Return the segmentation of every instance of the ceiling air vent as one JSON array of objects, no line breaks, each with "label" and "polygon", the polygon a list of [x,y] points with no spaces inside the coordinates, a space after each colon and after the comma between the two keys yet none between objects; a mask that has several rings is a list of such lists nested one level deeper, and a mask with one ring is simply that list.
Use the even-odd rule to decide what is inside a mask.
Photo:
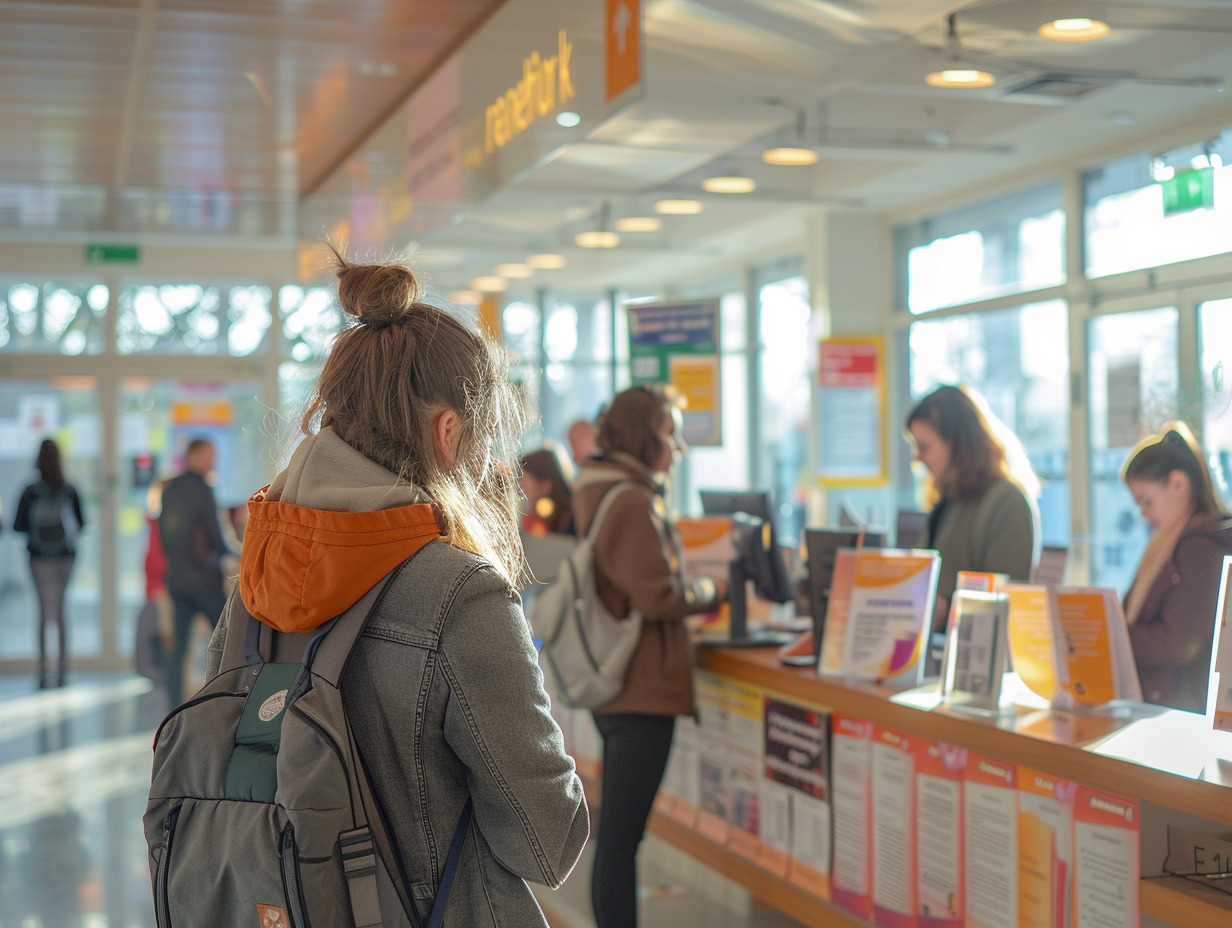
[{"label": "ceiling air vent", "polygon": [[1117,81],[1111,78],[1089,76],[1058,72],[1050,72],[1032,76],[1015,84],[1008,86],[1002,94],[1002,98],[1060,101],[1081,97],[1095,90],[1110,86]]}]

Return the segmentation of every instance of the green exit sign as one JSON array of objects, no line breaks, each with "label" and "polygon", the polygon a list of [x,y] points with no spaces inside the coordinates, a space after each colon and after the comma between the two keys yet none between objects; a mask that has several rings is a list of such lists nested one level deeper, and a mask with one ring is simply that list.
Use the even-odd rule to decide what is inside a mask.
[{"label": "green exit sign", "polygon": [[1160,184],[1163,196],[1163,212],[1165,216],[1214,206],[1214,191],[1215,171],[1212,167],[1177,174]]},{"label": "green exit sign", "polygon": [[135,245],[116,245],[90,244],[85,247],[85,261],[90,264],[117,263],[138,263],[140,259],[140,247]]}]

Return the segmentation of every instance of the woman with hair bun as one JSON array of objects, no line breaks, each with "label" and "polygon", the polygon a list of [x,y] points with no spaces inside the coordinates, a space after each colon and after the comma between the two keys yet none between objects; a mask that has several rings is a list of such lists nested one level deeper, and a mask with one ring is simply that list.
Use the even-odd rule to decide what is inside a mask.
[{"label": "woman with hair bun", "polygon": [[[526,880],[558,887],[573,869],[590,826],[582,788],[549,707],[531,637],[515,590],[524,573],[514,479],[523,416],[501,347],[421,298],[420,284],[411,270],[398,264],[354,264],[334,250],[340,306],[356,321],[336,338],[300,424],[305,435],[284,471],[251,498],[237,593],[252,617],[281,633],[312,631],[344,611],[391,574],[347,663],[340,688],[349,723],[388,828],[397,864],[413,894],[412,924],[426,922],[453,833],[469,797],[475,809],[444,917],[446,925],[547,925]],[[225,613],[211,642],[210,673],[217,673],[227,628]]]},{"label": "woman with hair bun", "polygon": [[1188,426],[1176,420],[1138,444],[1129,454],[1121,476],[1153,531],[1123,604],[1144,699],[1149,702],[1197,712],[1206,711],[1215,616],[1224,554],[1232,553],[1232,521],[1217,494],[1197,441]]},{"label": "woman with hair bun", "polygon": [[592,875],[592,902],[597,928],[636,928],[638,920],[635,858],[665,768],[673,736],[675,717],[694,715],[693,656],[686,616],[714,610],[726,596],[726,586],[704,579],[687,583],[682,570],[682,548],[664,499],[667,476],[684,451],[680,410],[662,390],[644,385],[619,393],[599,417],[597,436],[599,454],[581,462],[573,492],[578,535],[585,535],[604,495],[614,493],[610,507],[592,542],[597,593],[612,615],[622,618],[637,610],[643,617],[640,639],[626,672],[622,692],[592,714],[603,741],[602,795]]},{"label": "woman with hair bun", "polygon": [[1039,513],[1035,500],[1039,493],[1039,483],[1016,436],[994,416],[981,395],[970,387],[944,385],[922,399],[907,416],[905,428],[916,459],[927,469],[922,491],[923,502],[929,513],[926,547],[939,551],[941,558],[933,631],[945,631],[958,571],[1001,573],[1016,581],[1028,581],[1040,555]]}]

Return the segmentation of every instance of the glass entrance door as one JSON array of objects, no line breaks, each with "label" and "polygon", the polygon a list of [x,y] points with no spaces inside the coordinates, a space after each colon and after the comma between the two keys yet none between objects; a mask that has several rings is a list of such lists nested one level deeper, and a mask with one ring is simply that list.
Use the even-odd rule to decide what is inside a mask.
[{"label": "glass entrance door", "polygon": [[77,540],[77,554],[65,602],[67,645],[71,660],[98,657],[104,649],[100,576],[99,523],[99,485],[100,437],[97,380],[90,376],[0,381],[0,505],[3,530],[0,534],[0,661],[33,661],[37,656],[39,613],[26,546],[27,536],[13,532],[13,520],[23,489],[38,478],[35,462],[41,442],[48,437],[59,445],[66,478],[75,486],[81,499],[86,528]]},{"label": "glass entrance door", "polygon": [[1094,584],[1116,588],[1122,595],[1126,592],[1148,537],[1148,528],[1119,473],[1131,449],[1140,440],[1179,415],[1178,310],[1173,306],[1094,317],[1088,325],[1088,355],[1091,531],[1090,540],[1091,579]]}]

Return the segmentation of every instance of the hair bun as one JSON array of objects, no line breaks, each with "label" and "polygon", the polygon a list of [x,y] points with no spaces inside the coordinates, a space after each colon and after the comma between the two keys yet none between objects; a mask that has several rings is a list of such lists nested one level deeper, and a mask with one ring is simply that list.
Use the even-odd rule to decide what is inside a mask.
[{"label": "hair bun", "polygon": [[401,263],[359,264],[350,262],[331,244],[335,258],[336,274],[339,281],[338,296],[342,310],[365,324],[380,327],[388,326],[407,317],[421,296],[422,286],[412,270]]}]

